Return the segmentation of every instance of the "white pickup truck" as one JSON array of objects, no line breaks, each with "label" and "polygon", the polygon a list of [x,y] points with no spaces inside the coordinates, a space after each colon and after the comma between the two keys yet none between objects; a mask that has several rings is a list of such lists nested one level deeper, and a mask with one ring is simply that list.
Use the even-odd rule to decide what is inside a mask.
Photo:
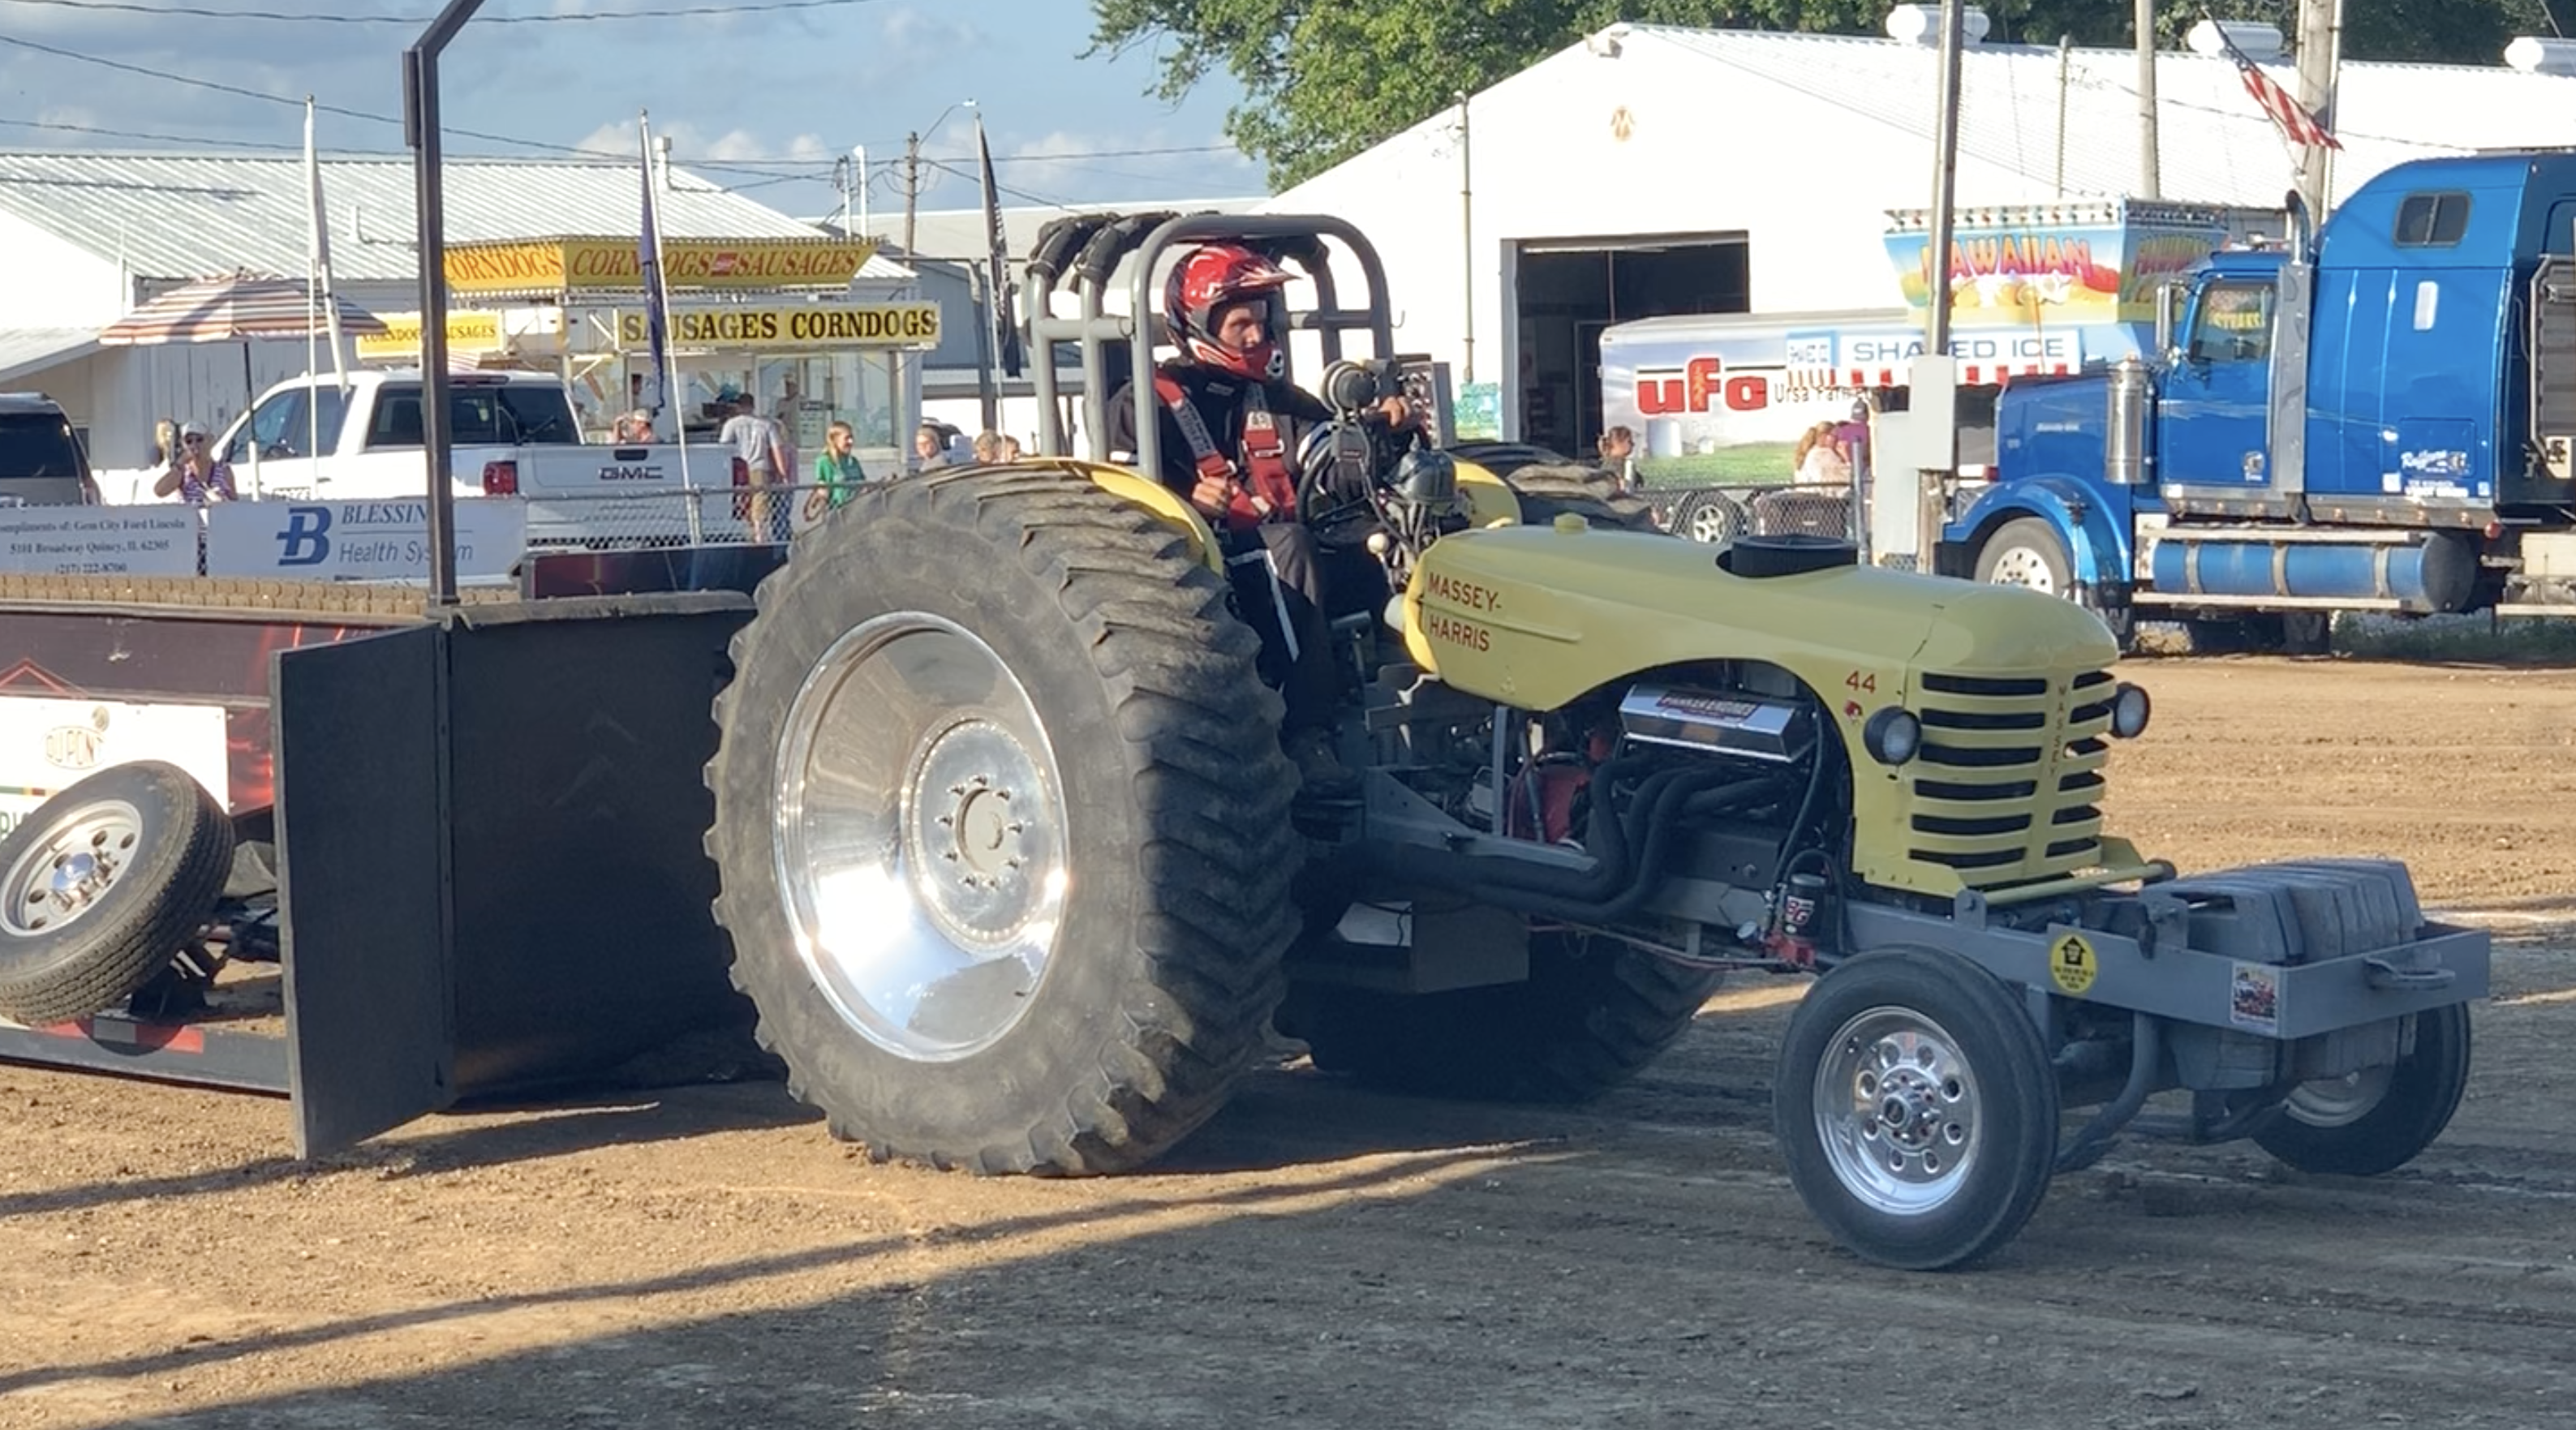
[{"label": "white pickup truck", "polygon": [[[584,443],[569,394],[561,380],[534,372],[461,373],[449,377],[450,479],[459,497],[519,497],[527,502],[531,546],[589,546],[741,541],[748,537],[731,490],[748,480],[729,448],[707,444],[683,451],[677,444],[617,445]],[[273,386],[219,437],[219,449],[246,498],[256,489],[260,498],[389,499],[421,496],[425,476],[421,372],[417,369],[352,371],[345,395],[332,374],[306,374]]]}]

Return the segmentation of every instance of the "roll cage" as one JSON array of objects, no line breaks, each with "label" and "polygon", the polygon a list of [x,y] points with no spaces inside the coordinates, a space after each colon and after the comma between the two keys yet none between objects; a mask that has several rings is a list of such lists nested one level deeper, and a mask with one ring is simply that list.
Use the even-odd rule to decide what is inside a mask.
[{"label": "roll cage", "polygon": [[[1364,330],[1381,360],[1394,354],[1391,311],[1383,265],[1372,244],[1350,223],[1332,216],[1161,212],[1137,214],[1078,214],[1050,221],[1033,244],[1021,293],[1027,344],[1039,406],[1039,445],[1046,456],[1073,456],[1063,425],[1053,348],[1059,340],[1079,343],[1083,388],[1083,423],[1088,460],[1106,463],[1112,347],[1125,344],[1128,380],[1150,375],[1160,323],[1158,270],[1167,253],[1204,242],[1240,242],[1305,275],[1315,286],[1316,306],[1293,312],[1274,294],[1272,317],[1282,332],[1318,332],[1327,364],[1343,357],[1343,334]],[[1137,470],[1159,472],[1160,425],[1150,382],[1131,381]],[[1345,306],[1327,238],[1345,244],[1357,266],[1363,289],[1359,306]],[[1107,312],[1103,301],[1118,267],[1132,255],[1126,313]],[[1076,292],[1079,312],[1070,318],[1053,315],[1051,297],[1060,286]]]}]

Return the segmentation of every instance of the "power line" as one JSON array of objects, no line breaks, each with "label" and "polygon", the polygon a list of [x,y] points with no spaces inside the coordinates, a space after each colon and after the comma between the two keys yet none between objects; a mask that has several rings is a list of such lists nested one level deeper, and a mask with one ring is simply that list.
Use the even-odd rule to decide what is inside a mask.
[{"label": "power line", "polygon": [[0,126],[64,132],[142,141],[201,145],[210,144],[301,152],[301,146],[276,142],[212,140],[206,138],[114,129],[55,121],[0,119]]},{"label": "power line", "polygon": [[[4,3],[58,7],[90,12],[107,11],[159,17],[187,17],[237,21],[272,21],[297,23],[426,25],[431,17],[394,14],[350,14],[307,11],[231,10],[180,4],[148,4],[130,0],[0,0]],[[653,9],[490,16],[478,18],[476,25],[583,23],[669,18],[721,16],[842,8],[881,2],[877,0],[747,0],[743,3],[709,4]]]},{"label": "power line", "polygon": [[[174,83],[300,110],[304,101],[186,75],[175,74],[1,34],[0,43],[143,76],[164,83]],[[614,157],[593,149],[451,127],[446,132],[459,136],[606,163],[615,161]],[[334,105],[316,103],[315,110],[337,116],[400,127],[403,121],[398,118]],[[690,164],[694,171],[724,171],[732,166],[720,161]],[[271,147],[244,141],[240,147]]]}]

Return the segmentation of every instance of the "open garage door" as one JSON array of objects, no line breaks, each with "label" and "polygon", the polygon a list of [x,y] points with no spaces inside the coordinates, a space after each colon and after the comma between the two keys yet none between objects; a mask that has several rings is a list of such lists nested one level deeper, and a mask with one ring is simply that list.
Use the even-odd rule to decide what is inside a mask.
[{"label": "open garage door", "polygon": [[1601,430],[1598,339],[1602,329],[1615,322],[1662,315],[1747,312],[1750,306],[1747,240],[1739,233],[1525,240],[1515,243],[1512,295],[1517,335],[1518,437],[1573,456],[1589,452]]}]

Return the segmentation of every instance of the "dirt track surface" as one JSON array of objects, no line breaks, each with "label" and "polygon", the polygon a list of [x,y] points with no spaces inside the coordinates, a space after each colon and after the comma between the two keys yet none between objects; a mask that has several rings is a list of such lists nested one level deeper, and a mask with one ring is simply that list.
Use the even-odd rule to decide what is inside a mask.
[{"label": "dirt track surface", "polygon": [[699,1086],[605,1102],[437,1117],[312,1167],[288,1162],[282,1103],[0,1066],[0,1426],[863,1425],[1795,1426],[1799,1427],[2576,1426],[2576,1137],[2569,1130],[2575,881],[2562,871],[2576,674],[2239,660],[2135,663],[2157,700],[2157,728],[2113,767],[2118,826],[2189,869],[2296,853],[2403,853],[2431,902],[2496,920],[2499,996],[2479,1009],[2473,1086],[2447,1137],[2407,1169],[2370,1182],[2290,1174],[2250,1148],[2126,1142],[2100,1167],[2061,1178],[2023,1237],[1983,1270],[1939,1277],[1877,1271],[1831,1249],[1791,1193],[1768,1133],[1770,1054],[1797,984],[1755,979],[1731,987],[1647,1080],[1578,1112],[1377,1097],[1297,1069],[1267,1073],[1155,1175],[1081,1182],[983,1181],[855,1161],[772,1082]]}]

